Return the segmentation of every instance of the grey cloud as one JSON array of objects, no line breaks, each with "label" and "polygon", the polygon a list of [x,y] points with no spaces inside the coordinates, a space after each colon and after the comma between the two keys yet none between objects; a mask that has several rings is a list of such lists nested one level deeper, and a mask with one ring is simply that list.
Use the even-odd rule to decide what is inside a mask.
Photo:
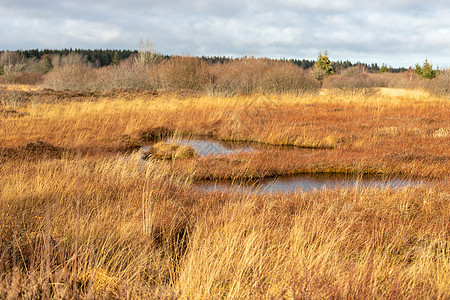
[{"label": "grey cloud", "polygon": [[250,55],[276,57],[315,58],[319,52],[327,48],[332,59],[348,59],[408,66],[427,57],[438,60],[440,65],[450,65],[446,52],[450,41],[450,22],[448,18],[450,10],[445,0],[424,2],[416,0],[383,1],[355,0],[309,0],[255,1],[245,0],[215,1],[199,0],[151,1],[136,0],[122,1],[79,1],[5,0],[0,3],[0,36],[3,46],[9,49],[82,47],[89,48],[137,48],[140,39],[151,38],[160,52],[171,54],[214,55]]}]

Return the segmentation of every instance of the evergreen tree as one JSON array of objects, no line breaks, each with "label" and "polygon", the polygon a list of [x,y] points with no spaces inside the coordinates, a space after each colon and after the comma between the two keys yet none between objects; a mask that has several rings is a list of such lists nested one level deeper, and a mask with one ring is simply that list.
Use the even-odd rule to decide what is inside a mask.
[{"label": "evergreen tree", "polygon": [[387,66],[383,63],[381,67],[378,72],[380,73],[384,73],[389,71],[388,70]]},{"label": "evergreen tree", "polygon": [[318,59],[314,66],[314,69],[313,74],[314,78],[320,81],[324,79],[326,77],[334,74],[334,70],[332,66],[332,64],[328,57],[328,54],[327,49],[324,54],[319,53]]},{"label": "evergreen tree", "polygon": [[48,73],[49,72],[53,69],[53,65],[49,56],[47,55],[46,54],[43,61],[43,65],[42,69],[44,74]]},{"label": "evergreen tree", "polygon": [[429,63],[427,59],[425,59],[425,61],[422,67],[418,64],[415,65],[415,73],[419,75],[423,78],[431,79],[436,77],[438,75],[438,71],[437,69],[435,70],[433,69],[431,64]]},{"label": "evergreen tree", "polygon": [[120,60],[119,55],[117,51],[115,51],[114,54],[113,59],[112,57],[111,65],[118,65]]}]

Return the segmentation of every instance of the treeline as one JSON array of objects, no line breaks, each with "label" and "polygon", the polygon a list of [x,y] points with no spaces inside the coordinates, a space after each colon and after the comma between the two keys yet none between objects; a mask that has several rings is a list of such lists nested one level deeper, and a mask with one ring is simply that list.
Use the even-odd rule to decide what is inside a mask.
[{"label": "treeline", "polygon": [[[40,60],[44,57],[49,55],[52,56],[57,55],[62,56],[66,56],[70,54],[78,54],[82,57],[94,67],[102,67],[116,64],[119,61],[129,58],[130,56],[139,54],[139,50],[132,50],[96,49],[92,50],[86,49],[74,49],[70,48],[61,50],[49,49],[45,49],[41,50],[37,49],[14,51],[25,59],[35,59]],[[381,67],[376,63],[370,64],[358,62],[353,64],[350,60],[343,61],[333,61],[332,63],[333,69],[339,72],[348,68],[356,66],[363,66],[368,73],[375,73],[379,71]],[[274,59],[274,61],[287,61],[296,65],[305,70],[310,69],[314,66],[316,60],[298,59],[284,59]],[[228,56],[201,56],[200,58],[204,61],[210,64],[223,63],[241,59]],[[409,70],[403,67],[399,68],[388,67],[388,72],[393,73],[399,73]],[[159,59],[167,59],[172,56],[159,54]],[[6,51],[0,51],[0,54]]]},{"label": "treeline", "polygon": [[[357,66],[362,66],[369,73],[378,73],[381,67],[376,63],[369,64],[365,63],[358,62],[354,63],[348,60],[344,61],[336,61],[331,64],[334,70],[338,73],[346,69]],[[282,59],[272,59],[275,61],[287,61],[305,70],[313,68],[317,60],[297,59],[288,59],[284,58]],[[229,62],[234,60],[238,60],[241,58],[236,58],[224,56],[202,56],[201,59],[208,63],[212,64],[217,63],[224,63]],[[393,73],[399,73],[407,71],[409,69],[402,67],[398,68],[394,68],[390,66],[388,68],[388,72]]]},{"label": "treeline", "polygon": [[[136,50],[121,50],[105,49],[107,50],[99,49],[92,50],[84,49],[74,49],[71,48],[67,49],[56,50],[52,49],[45,49],[41,50],[37,49],[27,50],[20,50],[16,51],[19,55],[27,59],[31,59],[34,58],[39,60],[46,56],[52,56],[57,55],[62,56],[66,56],[70,54],[78,54],[87,60],[86,61],[97,67],[102,67],[114,64],[118,61],[126,59],[132,55],[139,52]],[[5,51],[1,51],[1,53]]]}]

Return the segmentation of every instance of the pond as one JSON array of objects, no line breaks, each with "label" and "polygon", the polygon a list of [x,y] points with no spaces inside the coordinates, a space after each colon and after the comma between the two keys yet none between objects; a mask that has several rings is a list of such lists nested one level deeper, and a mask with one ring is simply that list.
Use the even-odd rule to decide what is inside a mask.
[{"label": "pond", "polygon": [[[194,185],[199,189],[206,192],[219,191],[226,191],[250,194],[294,193],[300,191],[306,192],[323,189],[346,188],[388,188],[392,189],[414,186],[418,186],[425,183],[411,179],[373,176],[367,176],[343,174],[301,174],[303,175],[287,176],[249,181],[228,180],[216,181],[203,181],[195,182]],[[163,141],[167,143],[175,143],[192,147],[199,156],[224,155],[246,152],[253,152],[273,146],[264,146],[260,144],[248,143],[244,143],[224,142],[207,138],[170,137]],[[145,146],[140,151],[147,151],[150,146]],[[297,148],[300,151],[315,151],[313,150],[308,150]],[[286,149],[294,149],[291,146]]]},{"label": "pond", "polygon": [[189,138],[172,137],[167,139],[163,142],[172,143],[176,143],[184,146],[185,145],[192,147],[199,156],[219,155],[223,155],[232,154],[243,152],[253,152],[257,150],[248,144],[243,143],[239,143],[225,142],[209,139]]},{"label": "pond", "polygon": [[197,188],[205,192],[222,191],[236,192],[248,194],[271,194],[284,193],[307,192],[316,190],[342,188],[385,188],[394,189],[422,185],[422,182],[401,178],[386,178],[374,176],[361,176],[342,174],[304,174],[300,175],[273,178],[269,178],[255,181],[233,181],[195,182]]}]

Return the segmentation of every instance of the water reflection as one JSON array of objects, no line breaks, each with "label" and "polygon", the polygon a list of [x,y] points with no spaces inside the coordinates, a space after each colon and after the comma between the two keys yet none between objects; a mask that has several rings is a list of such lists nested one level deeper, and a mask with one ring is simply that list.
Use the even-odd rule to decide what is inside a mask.
[{"label": "water reflection", "polygon": [[163,140],[168,143],[176,143],[182,145],[187,145],[193,148],[199,156],[222,155],[233,154],[243,152],[251,152],[256,151],[256,149],[247,145],[235,143],[227,143],[219,141],[206,139],[195,139],[185,138],[174,137]]},{"label": "water reflection", "polygon": [[370,176],[357,176],[333,174],[308,174],[304,175],[266,179],[255,181],[226,181],[204,182],[197,182],[196,184],[199,189],[206,192],[217,191],[223,191],[236,192],[248,194],[267,194],[284,193],[307,192],[324,189],[347,188],[366,188],[370,187],[387,188],[393,188],[391,189],[413,186],[418,186],[422,184],[421,182],[408,179],[398,178],[386,178]]},{"label": "water reflection", "polygon": [[[393,189],[414,186],[418,186],[425,183],[411,179],[373,176],[369,176],[338,174],[305,174],[303,175],[271,178],[254,181],[206,181],[196,182],[195,184],[200,190],[208,192],[213,191],[226,191],[243,193],[248,194],[264,194],[305,192],[324,189],[347,188],[388,188]],[[235,143],[225,142],[204,138],[171,137],[164,140],[167,143],[175,143],[192,147],[199,156],[222,155],[256,151],[269,147],[247,143]],[[141,149],[141,153],[148,151],[151,146],[146,146]],[[283,147],[283,149],[292,149],[289,147]]]}]

